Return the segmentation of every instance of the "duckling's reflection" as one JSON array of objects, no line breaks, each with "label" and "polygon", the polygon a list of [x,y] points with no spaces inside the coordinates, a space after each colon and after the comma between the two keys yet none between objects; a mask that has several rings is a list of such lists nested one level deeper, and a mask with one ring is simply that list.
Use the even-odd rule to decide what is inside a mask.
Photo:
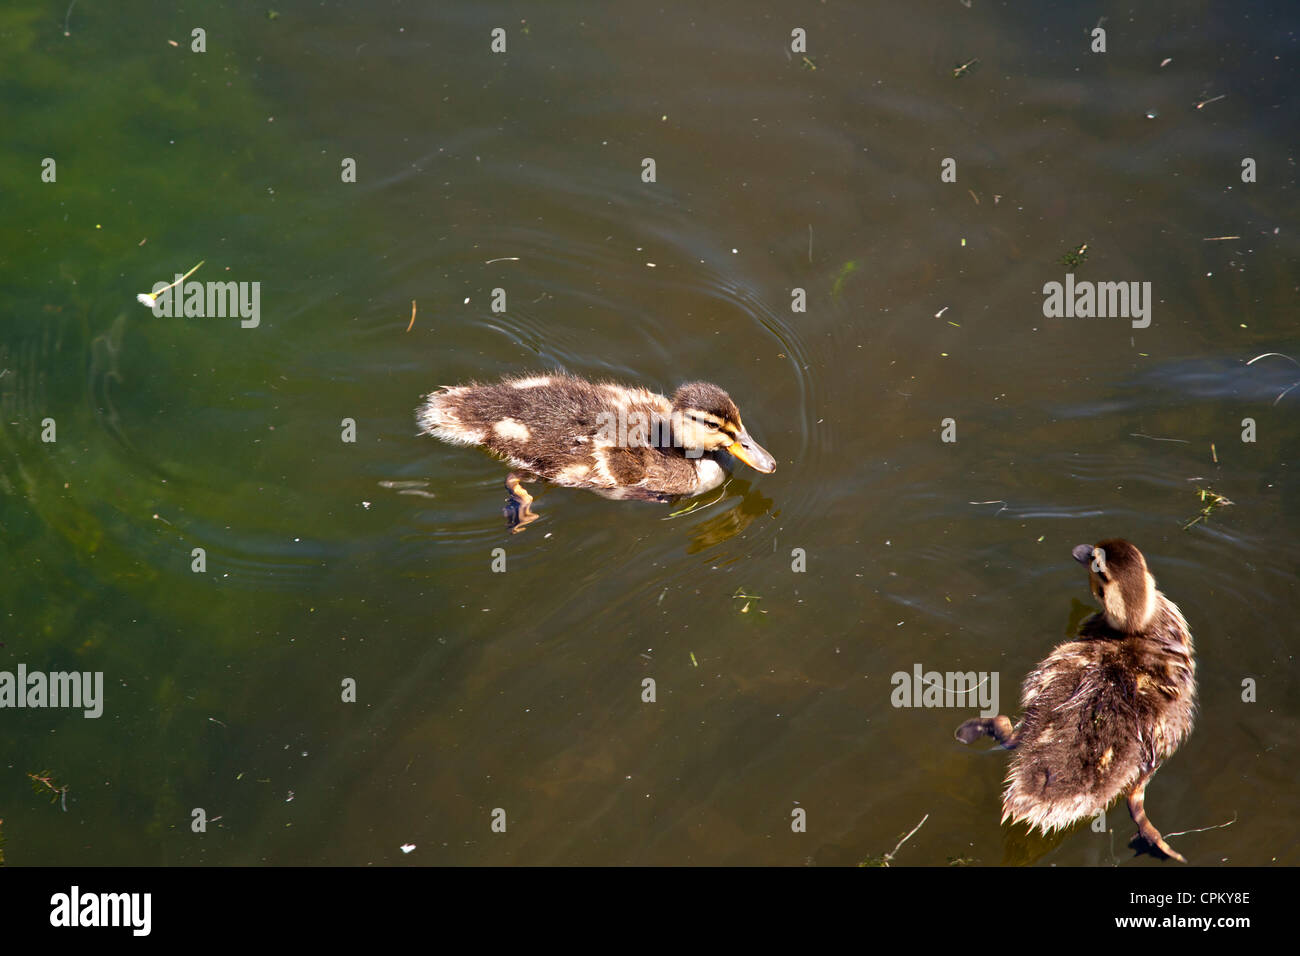
[{"label": "duckling's reflection", "polygon": [[1001,866],[1026,866],[1034,864],[1058,847],[1073,833],[1074,829],[1054,831],[1050,836],[1045,836],[1037,831],[1030,831],[1022,824],[1003,823],[1002,828],[1003,858]]},{"label": "duckling's reflection", "polygon": [[757,518],[770,512],[774,502],[756,489],[747,481],[734,478],[723,488],[724,500],[715,504],[711,510],[722,508],[721,512],[712,514],[691,528],[691,542],[687,548],[687,553],[693,554],[722,543],[742,532]]}]

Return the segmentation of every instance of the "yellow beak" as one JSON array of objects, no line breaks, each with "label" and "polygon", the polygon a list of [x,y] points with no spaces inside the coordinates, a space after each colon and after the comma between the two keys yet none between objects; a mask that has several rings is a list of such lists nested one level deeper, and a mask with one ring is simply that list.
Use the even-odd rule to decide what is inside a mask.
[{"label": "yellow beak", "polygon": [[727,449],[729,453],[750,467],[762,473],[771,473],[775,471],[776,463],[772,455],[754,441],[743,428],[737,438]]}]

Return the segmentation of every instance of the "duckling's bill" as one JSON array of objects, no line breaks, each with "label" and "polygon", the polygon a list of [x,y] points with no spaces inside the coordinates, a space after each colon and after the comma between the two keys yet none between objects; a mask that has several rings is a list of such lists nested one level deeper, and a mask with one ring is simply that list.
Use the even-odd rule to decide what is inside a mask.
[{"label": "duckling's bill", "polygon": [[774,472],[776,465],[774,457],[761,446],[742,428],[734,442],[726,449],[728,453],[755,470],[765,474]]}]

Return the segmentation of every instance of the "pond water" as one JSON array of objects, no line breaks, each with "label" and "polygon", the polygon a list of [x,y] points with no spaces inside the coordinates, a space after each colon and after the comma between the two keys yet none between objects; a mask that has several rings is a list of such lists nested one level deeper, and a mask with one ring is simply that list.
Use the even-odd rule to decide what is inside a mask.
[{"label": "pond water", "polygon": [[[1171,838],[1193,864],[1300,863],[1300,684],[1296,675],[1300,501],[1296,380],[1300,355],[1296,294],[1296,9],[1159,2],[1105,17],[1106,53],[1092,53],[1093,14],[999,3],[855,4],[298,3],[179,12],[168,3],[55,5],[17,0],[0,9],[4,297],[0,339],[0,669],[103,672],[103,711],[1,710],[0,837],[9,864],[853,864],[882,857],[924,818],[894,864],[1163,865],[1125,848],[1134,830],[1121,804],[1099,834],[1083,824],[1050,840],[998,822],[1006,754],[951,736],[976,707],[893,707],[895,673],[996,672],[1002,713],[1016,714],[1020,680],[1093,604],[1071,547],[1119,535],[1137,543],[1198,639],[1201,711],[1196,731],[1147,789],[1152,820]],[[722,384],[779,466],[771,476],[743,468],[690,511],[555,488],[539,492],[539,521],[513,536],[502,519],[504,467],[481,452],[417,436],[413,409],[432,387],[552,368],[664,390],[697,378]],[[157,317],[135,299],[203,260],[194,280],[260,283],[257,327],[233,317]],[[1079,281],[1150,283],[1149,319],[1045,317],[1043,286],[1072,272]],[[1202,488],[1228,498],[1202,522]]]}]

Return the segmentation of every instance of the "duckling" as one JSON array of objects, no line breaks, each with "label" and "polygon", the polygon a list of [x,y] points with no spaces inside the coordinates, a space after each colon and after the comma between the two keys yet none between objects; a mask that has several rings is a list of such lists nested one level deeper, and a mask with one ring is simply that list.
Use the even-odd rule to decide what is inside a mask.
[{"label": "duckling", "polygon": [[472,383],[435,390],[416,411],[420,431],[452,443],[485,446],[513,467],[505,482],[510,495],[505,513],[513,531],[518,531],[538,517],[531,509],[533,498],[522,485],[539,478],[561,486],[587,488],[609,498],[660,501],[701,494],[720,485],[725,477],[724,452],[764,474],[775,471],[775,459],[747,433],[735,404],[723,389],[706,381],[682,384],[669,399],[644,388],[588,380],[558,373],[506,378],[495,384]]},{"label": "duckling", "polygon": [[986,735],[1014,751],[1003,797],[1003,821],[1024,822],[1047,833],[1103,811],[1118,796],[1124,793],[1140,839],[1170,858],[1186,863],[1185,858],[1170,847],[1144,811],[1145,788],[1163,761],[1173,754],[1192,729],[1196,703],[1195,665],[1191,632],[1179,608],[1157,589],[1142,552],[1126,540],[1113,539],[1073,548],[1072,557],[1089,568],[1090,589],[1104,610],[1083,621],[1076,639],[1057,646],[1028,676],[1022,688],[1023,717],[1015,728],[1007,716],[968,720],[955,733],[964,744]]}]

